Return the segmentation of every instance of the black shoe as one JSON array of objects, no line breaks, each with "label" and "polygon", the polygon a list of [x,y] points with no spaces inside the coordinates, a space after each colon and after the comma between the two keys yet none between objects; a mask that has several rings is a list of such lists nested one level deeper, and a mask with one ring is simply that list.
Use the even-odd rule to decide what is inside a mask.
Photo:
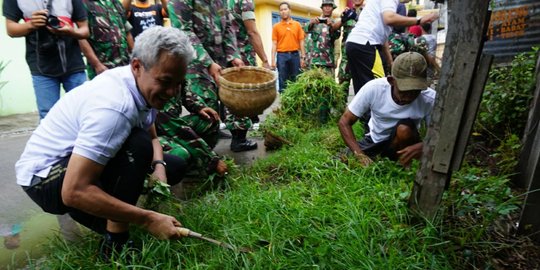
[{"label": "black shoe", "polygon": [[232,138],[230,146],[231,151],[236,152],[248,151],[253,150],[257,148],[257,143],[246,139],[247,131],[248,130],[232,130],[231,133],[232,134]]},{"label": "black shoe", "polygon": [[236,141],[232,141],[230,147],[231,151],[236,152],[248,151],[252,150],[257,149],[258,146],[257,143],[246,139],[241,142]]},{"label": "black shoe", "polygon": [[105,262],[110,262],[119,259],[121,254],[124,252],[125,256],[125,261],[130,263],[133,259],[133,255],[132,253],[136,251],[133,241],[129,240],[122,241],[122,240],[118,241],[114,241],[110,233],[105,233],[104,238],[100,243],[99,254],[100,258]]}]

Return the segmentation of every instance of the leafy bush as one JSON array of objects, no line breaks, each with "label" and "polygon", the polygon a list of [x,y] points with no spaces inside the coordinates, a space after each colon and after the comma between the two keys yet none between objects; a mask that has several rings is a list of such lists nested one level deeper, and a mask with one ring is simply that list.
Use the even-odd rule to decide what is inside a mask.
[{"label": "leafy bush", "polygon": [[281,98],[281,109],[286,115],[303,117],[306,120],[313,120],[317,119],[322,123],[326,123],[331,112],[341,114],[344,108],[346,99],[345,94],[341,89],[332,76],[322,69],[311,69],[298,76],[296,81],[289,84]]},{"label": "leafy bush", "polygon": [[501,140],[507,134],[516,134],[521,138],[525,127],[534,90],[535,82],[534,74],[536,61],[538,56],[539,47],[534,47],[532,51],[523,53],[517,55],[509,66],[491,68],[489,79],[485,89],[477,121],[477,131],[481,133],[488,133],[491,138]]}]

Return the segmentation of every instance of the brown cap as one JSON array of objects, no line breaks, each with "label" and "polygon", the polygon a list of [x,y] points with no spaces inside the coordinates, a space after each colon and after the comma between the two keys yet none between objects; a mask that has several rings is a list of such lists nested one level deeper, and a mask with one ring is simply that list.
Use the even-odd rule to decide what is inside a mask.
[{"label": "brown cap", "polygon": [[420,90],[424,90],[428,88],[427,75],[427,63],[424,57],[420,54],[416,52],[407,52],[399,55],[394,61],[391,72],[392,76],[395,80],[400,91]]}]

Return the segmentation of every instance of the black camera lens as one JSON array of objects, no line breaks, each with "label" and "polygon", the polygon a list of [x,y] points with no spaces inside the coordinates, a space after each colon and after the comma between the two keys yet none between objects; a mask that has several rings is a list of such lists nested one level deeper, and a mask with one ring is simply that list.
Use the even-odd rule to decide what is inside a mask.
[{"label": "black camera lens", "polygon": [[51,27],[52,28],[56,29],[61,28],[60,20],[55,16],[53,15],[49,15],[47,19],[47,25]]},{"label": "black camera lens", "polygon": [[327,22],[327,18],[318,18],[319,23],[326,23]]}]

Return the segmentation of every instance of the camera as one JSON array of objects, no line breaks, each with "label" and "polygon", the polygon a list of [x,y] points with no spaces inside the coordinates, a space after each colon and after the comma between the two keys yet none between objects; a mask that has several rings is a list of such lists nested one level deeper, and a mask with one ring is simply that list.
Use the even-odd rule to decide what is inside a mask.
[{"label": "camera", "polygon": [[342,21],[345,22],[352,19],[356,19],[357,15],[354,9],[348,9],[344,11],[341,16]]},{"label": "camera", "polygon": [[327,23],[327,18],[323,17],[319,17],[318,19],[319,23]]},{"label": "camera", "polygon": [[58,18],[57,16],[52,15],[48,15],[47,20],[47,26],[52,27],[50,28],[58,29],[62,27],[62,23],[61,22]]}]

